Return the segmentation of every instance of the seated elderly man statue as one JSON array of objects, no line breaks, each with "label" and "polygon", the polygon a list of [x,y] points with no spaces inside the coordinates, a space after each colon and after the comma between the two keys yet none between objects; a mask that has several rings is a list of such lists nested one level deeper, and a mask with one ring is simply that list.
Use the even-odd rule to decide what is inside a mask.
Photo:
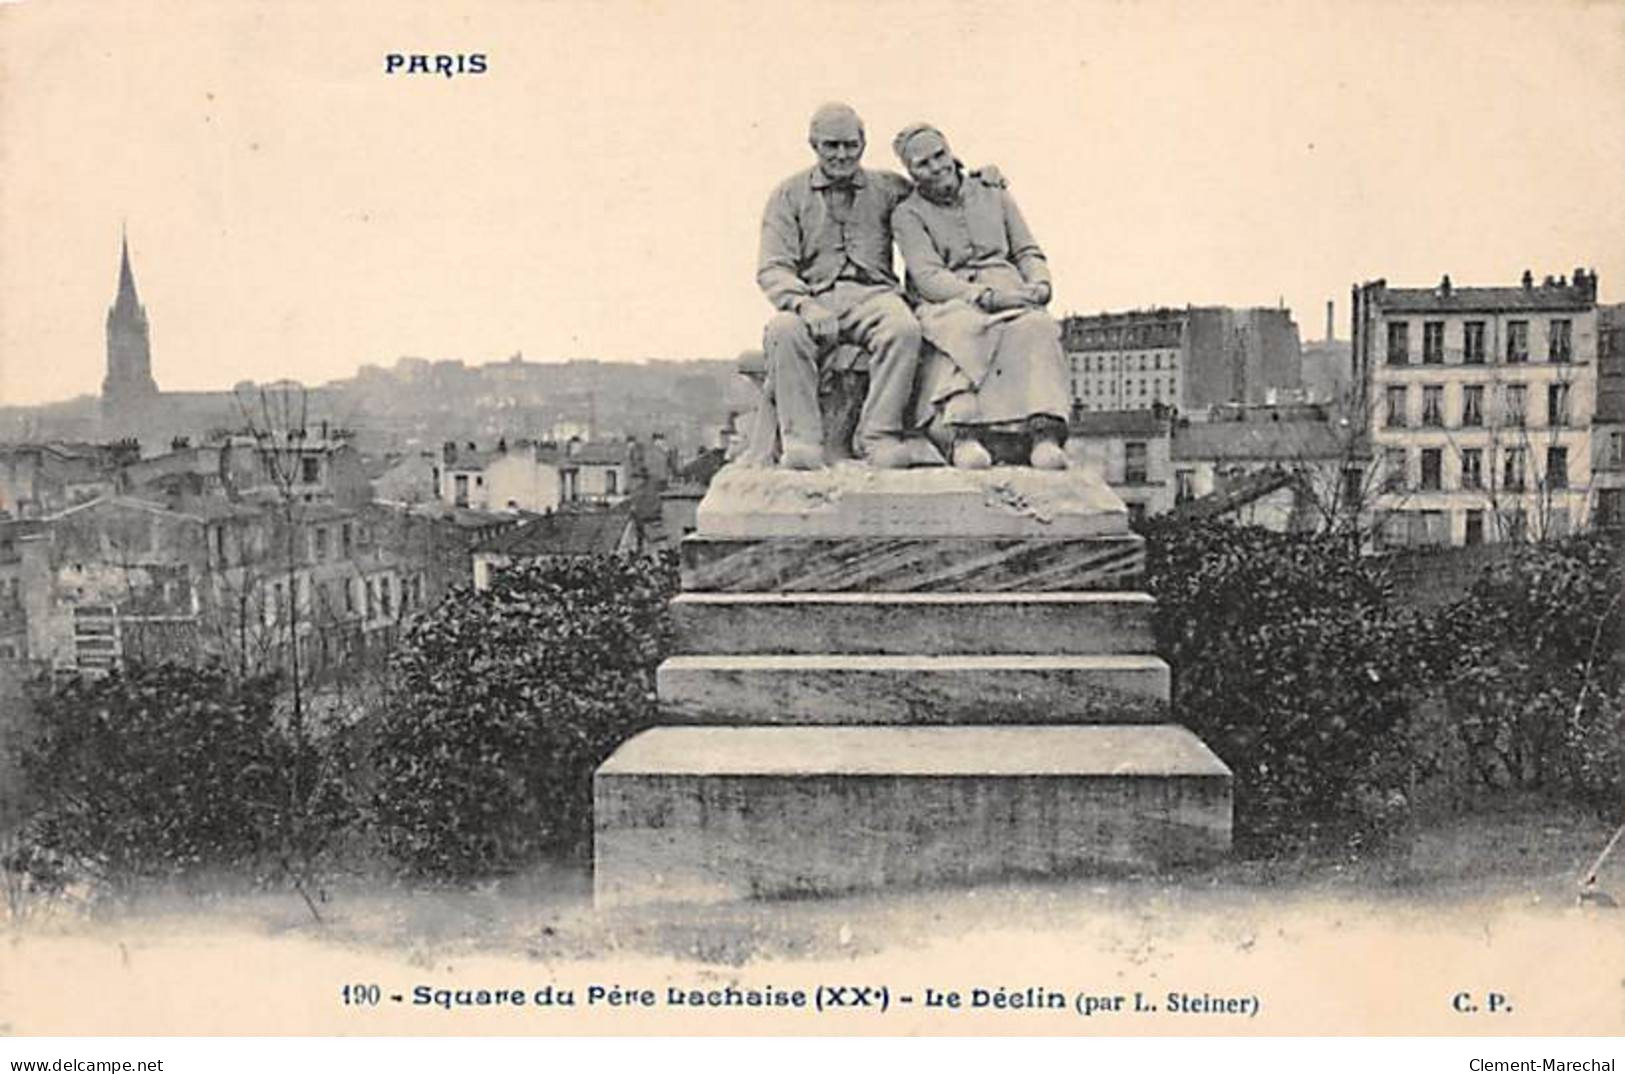
[{"label": "seated elderly man statue", "polygon": [[[816,469],[834,458],[856,454],[883,469],[943,463],[929,440],[909,428],[920,356],[920,326],[904,300],[893,265],[891,220],[894,209],[911,193],[910,183],[899,175],[860,167],[866,137],[859,115],[845,104],[826,104],[813,115],[808,136],[818,164],[778,185],[764,209],[757,282],[778,313],[765,328],[763,401],[752,428],[745,461],[759,465],[777,460],[790,469]],[[840,389],[867,375],[867,389],[852,431]],[[829,429],[820,406],[820,389],[831,386],[835,404]],[[1003,178],[991,167],[971,174],[975,183],[1001,187]]]},{"label": "seated elderly man statue", "polygon": [[941,131],[922,123],[901,131],[892,145],[915,183],[915,191],[895,209],[891,225],[906,264],[910,294],[918,299],[916,313],[926,343],[913,422],[920,425],[958,468],[981,469],[999,461],[1024,462],[1042,470],[1067,467],[1063,445],[1070,402],[1058,325],[1045,309],[1052,292],[1046,260],[1008,190],[966,180]]}]

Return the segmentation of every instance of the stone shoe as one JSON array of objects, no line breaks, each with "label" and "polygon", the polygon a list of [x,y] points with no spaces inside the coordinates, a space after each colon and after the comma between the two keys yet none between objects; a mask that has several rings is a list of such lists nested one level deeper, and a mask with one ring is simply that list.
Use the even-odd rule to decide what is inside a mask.
[{"label": "stone shoe", "polygon": [[1030,464],[1033,468],[1047,470],[1060,470],[1068,468],[1069,462],[1062,448],[1052,440],[1041,440],[1034,444],[1030,454]]},{"label": "stone shoe", "polygon": [[822,469],[825,465],[822,448],[817,445],[788,441],[783,444],[780,463],[784,468],[799,470],[811,470]]},{"label": "stone shoe", "polygon": [[979,441],[968,437],[955,441],[952,452],[952,462],[954,467],[962,469],[973,470],[988,469],[992,464],[992,458],[989,452]]}]

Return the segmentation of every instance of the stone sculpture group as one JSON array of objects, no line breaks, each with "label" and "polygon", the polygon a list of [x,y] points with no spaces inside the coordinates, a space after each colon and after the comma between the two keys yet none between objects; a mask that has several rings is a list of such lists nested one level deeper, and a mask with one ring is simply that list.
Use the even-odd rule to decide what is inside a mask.
[{"label": "stone sculpture group", "polygon": [[[905,127],[892,143],[910,178],[860,166],[867,139],[861,119],[847,104],[828,104],[816,111],[808,132],[817,163],[775,188],[764,211],[757,282],[777,313],[765,327],[763,396],[745,459],[754,464],[813,470],[851,454],[884,469],[951,463],[964,469],[984,469],[998,459],[1051,470],[1067,467],[1064,443],[1069,402],[1057,324],[1045,310],[1052,291],[1047,262],[998,170],[966,172],[942,132],[923,122]],[[854,418],[829,401],[837,377],[867,375],[861,407]],[[894,270],[893,240],[902,251],[907,277],[901,283]]]}]

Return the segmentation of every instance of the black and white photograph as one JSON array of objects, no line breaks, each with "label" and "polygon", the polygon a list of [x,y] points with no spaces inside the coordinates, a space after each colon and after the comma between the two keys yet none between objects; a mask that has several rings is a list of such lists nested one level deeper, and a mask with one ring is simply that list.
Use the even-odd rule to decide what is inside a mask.
[{"label": "black and white photograph", "polygon": [[[1409,1037],[1445,1048],[1426,1069],[1614,1071],[1625,1026],[1625,44],[1625,2],[1323,0],[750,3],[739,0],[356,2],[0,2],[0,1054],[14,1070],[325,1069],[315,1038],[395,1038],[391,1069],[444,1069],[446,1041],[507,1037],[511,1062],[541,1062],[540,1038],[1088,1038],[1122,1063],[1195,1037],[1253,1070],[1391,1066]],[[1387,1037],[1388,1052],[1335,1054],[1234,1051],[1248,1040]],[[267,1050],[182,1050],[194,1038],[287,1038]],[[1168,1065],[1205,1062],[1190,1040]]]}]

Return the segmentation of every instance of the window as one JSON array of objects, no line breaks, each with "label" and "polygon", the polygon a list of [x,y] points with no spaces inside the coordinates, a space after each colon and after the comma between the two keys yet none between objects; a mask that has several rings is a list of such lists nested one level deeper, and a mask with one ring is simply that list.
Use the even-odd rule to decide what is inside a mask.
[{"label": "window", "polygon": [[1515,320],[1507,322],[1507,334],[1506,361],[1513,364],[1526,362],[1528,358],[1528,322],[1524,320]]},{"label": "window", "polygon": [[356,609],[356,604],[354,587],[348,579],[343,585],[345,600],[345,612],[352,615]]},{"label": "window", "polygon": [[1463,385],[1461,426],[1466,427],[1481,427],[1483,423],[1483,405],[1484,387],[1480,385]]},{"label": "window", "polygon": [[1424,448],[1421,452],[1421,489],[1425,491],[1439,491],[1442,486],[1442,449],[1436,448]]},{"label": "window", "polygon": [[606,471],[606,493],[609,495],[616,495],[618,491],[618,472],[613,469]]},{"label": "window", "polygon": [[1422,425],[1438,427],[1443,425],[1443,387],[1438,385],[1425,385],[1422,390]]},{"label": "window", "polygon": [[1343,469],[1343,498],[1345,506],[1359,505],[1363,499],[1365,474],[1363,468],[1357,465],[1349,465]]},{"label": "window", "polygon": [[1143,442],[1126,442],[1124,449],[1124,484],[1145,484],[1148,478],[1147,465],[1147,444]]},{"label": "window", "polygon": [[1513,426],[1521,426],[1525,424],[1527,400],[1527,386],[1519,384],[1505,386],[1504,398],[1504,416],[1505,424]]},{"label": "window", "polygon": [[301,456],[301,481],[305,484],[317,484],[320,480],[320,459],[312,455]]},{"label": "window", "polygon": [[1608,465],[1613,466],[1625,465],[1625,432],[1611,430],[1608,434],[1608,443],[1606,460]]},{"label": "window", "polygon": [[1500,527],[1503,540],[1511,542],[1523,541],[1526,530],[1526,514],[1523,508],[1509,508],[1499,512]]},{"label": "window", "polygon": [[1525,482],[1524,475],[1524,452],[1522,448],[1506,448],[1504,454],[1503,476],[1502,487],[1512,491],[1523,491]]},{"label": "window", "polygon": [[1464,342],[1463,361],[1467,364],[1483,364],[1485,360],[1485,321],[1467,321],[1464,326]]},{"label": "window", "polygon": [[454,502],[456,506],[468,507],[469,502],[468,476],[464,474],[457,474],[454,478]]},{"label": "window", "polygon": [[1606,529],[1613,529],[1625,524],[1625,489],[1599,489],[1595,520],[1598,527]]},{"label": "window", "polygon": [[1176,486],[1175,495],[1176,504],[1184,503],[1195,498],[1194,489],[1194,471],[1189,469],[1179,469],[1175,475]]},{"label": "window", "polygon": [[1376,541],[1379,547],[1392,548],[1405,546],[1408,535],[1408,524],[1405,512],[1394,511],[1380,514],[1377,520]]},{"label": "window", "polygon": [[1461,450],[1461,488],[1466,489],[1476,490],[1483,488],[1482,461],[1482,449],[1474,448],[1467,448]]},{"label": "window", "polygon": [[1572,360],[1572,322],[1568,319],[1552,319],[1548,325],[1548,361],[1556,363],[1565,363]]},{"label": "window", "polygon": [[1388,324],[1388,364],[1393,365],[1406,365],[1409,359],[1408,322],[1398,322]]},{"label": "window", "polygon": [[1568,489],[1568,469],[1567,448],[1563,446],[1548,446],[1546,454],[1546,487],[1550,489]]},{"label": "window", "polygon": [[344,523],[341,527],[341,545],[343,557],[347,559],[351,556],[352,552],[353,531],[350,523]]},{"label": "window", "polygon": [[1384,448],[1383,485],[1384,491],[1401,491],[1407,487],[1407,454],[1405,448]]},{"label": "window", "polygon": [[1386,390],[1386,426],[1390,428],[1402,428],[1406,426],[1407,390],[1406,386],[1388,386]]},{"label": "window", "polygon": [[1449,545],[1448,516],[1441,510],[1425,510],[1412,513],[1409,528],[1409,544],[1419,546]]},{"label": "window", "polygon": [[1479,545],[1484,543],[1484,512],[1480,509],[1471,509],[1466,512],[1465,525],[1465,545]]},{"label": "window", "polygon": [[313,531],[313,556],[319,562],[324,561],[328,558],[329,540],[329,530],[325,527],[316,527]]},{"label": "window", "polygon": [[1548,385],[1547,397],[1548,419],[1548,424],[1555,427],[1569,425],[1569,385],[1565,383],[1554,383]]},{"label": "window", "polygon": [[1444,329],[1444,323],[1440,321],[1429,321],[1424,323],[1423,348],[1423,363],[1428,364],[1439,364],[1443,363],[1444,349],[1443,343]]}]

